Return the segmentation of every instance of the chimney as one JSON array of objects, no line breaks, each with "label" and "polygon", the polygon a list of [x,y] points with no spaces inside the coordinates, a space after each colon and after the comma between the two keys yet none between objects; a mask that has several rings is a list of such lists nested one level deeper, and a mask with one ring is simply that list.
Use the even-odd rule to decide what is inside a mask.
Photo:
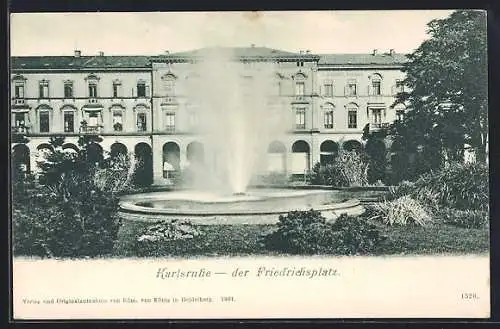
[{"label": "chimney", "polygon": [[99,56],[104,56],[104,52],[103,51],[99,51]]},{"label": "chimney", "polygon": [[310,54],[311,51],[310,50],[306,50],[306,54]]},{"label": "chimney", "polygon": [[374,56],[378,55],[378,50],[377,49],[373,49],[373,51],[372,55]]},{"label": "chimney", "polygon": [[255,44],[251,44],[251,47],[254,48],[255,46]]},{"label": "chimney", "polygon": [[389,54],[390,52],[390,56],[394,56],[395,52],[395,50],[394,49],[390,49]]},{"label": "chimney", "polygon": [[79,50],[74,50],[74,57],[80,57],[81,55],[81,51]]}]

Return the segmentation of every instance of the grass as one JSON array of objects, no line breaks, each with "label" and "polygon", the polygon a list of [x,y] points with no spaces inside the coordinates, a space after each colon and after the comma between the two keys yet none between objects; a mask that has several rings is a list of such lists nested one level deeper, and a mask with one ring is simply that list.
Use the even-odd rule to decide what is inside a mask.
[{"label": "grass", "polygon": [[[148,223],[127,221],[120,230],[115,248],[115,256],[122,257],[149,256],[237,256],[254,255],[278,255],[280,254],[266,249],[260,243],[260,235],[269,233],[274,229],[274,225],[217,225],[199,226],[201,235],[189,240],[175,242],[168,245],[156,245],[148,250],[138,250],[135,240],[142,230],[147,227]],[[388,236],[394,243],[389,247],[381,248],[377,251],[377,255],[424,255],[447,254],[479,254],[489,252],[489,229],[467,229],[445,224],[436,224],[428,227],[408,226],[388,226],[375,222],[382,234]]]}]

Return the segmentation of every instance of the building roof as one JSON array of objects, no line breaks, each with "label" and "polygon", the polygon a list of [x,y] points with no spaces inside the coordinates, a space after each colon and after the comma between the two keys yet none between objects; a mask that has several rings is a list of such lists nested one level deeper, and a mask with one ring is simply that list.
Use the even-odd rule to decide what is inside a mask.
[{"label": "building roof", "polygon": [[406,63],[408,59],[405,54],[393,53],[395,54],[379,54],[375,55],[371,54],[320,54],[319,65],[394,65]]},{"label": "building roof", "polygon": [[339,65],[343,66],[356,65],[399,65],[407,61],[406,55],[396,53],[392,54],[325,54],[299,53],[291,52],[264,47],[250,46],[252,47],[221,47],[201,48],[189,51],[172,53],[168,53],[156,56],[106,56],[102,55],[92,56],[29,56],[11,57],[11,69],[18,70],[69,69],[119,69],[142,68],[146,69],[150,67],[150,61],[156,61],[180,59],[181,60],[206,56],[212,53],[217,54],[221,52],[232,57],[253,59],[282,58],[296,59],[298,58],[315,61],[317,60],[319,65]]},{"label": "building roof", "polygon": [[250,46],[252,47],[210,47],[195,49],[190,51],[170,53],[163,54],[155,57],[158,59],[179,58],[192,58],[201,57],[213,54],[221,54],[232,57],[241,58],[279,58],[286,57],[295,58],[299,57],[307,59],[317,59],[317,55],[309,53],[299,53],[291,52],[265,47]]},{"label": "building roof", "polygon": [[114,68],[145,68],[149,67],[149,56],[99,56],[83,56],[79,57],[71,56],[29,56],[11,57],[11,68],[23,70],[24,69],[91,69]]}]

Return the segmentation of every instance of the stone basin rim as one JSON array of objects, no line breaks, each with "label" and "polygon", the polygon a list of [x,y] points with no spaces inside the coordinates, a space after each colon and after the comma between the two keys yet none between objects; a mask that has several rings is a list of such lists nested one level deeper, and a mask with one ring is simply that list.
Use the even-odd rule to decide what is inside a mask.
[{"label": "stone basin rim", "polygon": [[306,210],[313,209],[317,211],[335,211],[353,208],[361,205],[361,201],[357,199],[350,199],[348,201],[323,205],[306,207],[302,206],[297,209],[268,211],[270,210],[263,210],[259,211],[253,210],[223,211],[190,210],[188,211],[184,210],[180,211],[175,209],[163,208],[156,208],[139,206],[131,202],[124,201],[120,202],[120,211],[132,213],[137,213],[161,215],[190,216],[199,216],[203,217],[214,216],[233,216],[262,215],[285,214],[294,210]]}]

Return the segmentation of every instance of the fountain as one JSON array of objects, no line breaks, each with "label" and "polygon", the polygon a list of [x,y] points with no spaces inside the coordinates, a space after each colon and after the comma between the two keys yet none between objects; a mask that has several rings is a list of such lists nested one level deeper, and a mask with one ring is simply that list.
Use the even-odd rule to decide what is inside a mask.
[{"label": "fountain", "polygon": [[265,166],[267,147],[272,141],[283,139],[289,127],[284,117],[284,109],[269,106],[268,102],[273,96],[277,96],[274,79],[278,70],[273,62],[253,62],[250,68],[234,57],[230,48],[214,48],[206,50],[196,63],[190,64],[197,79],[188,79],[186,89],[189,103],[198,104],[200,108],[200,122],[203,122],[203,130],[198,133],[218,161],[210,161],[201,166],[194,166],[191,170],[196,172],[194,190],[145,193],[123,197],[121,208],[128,219],[149,220],[156,220],[164,218],[186,218],[202,224],[231,223],[276,223],[280,214],[285,214],[291,210],[309,209],[313,208],[322,212],[325,217],[334,218],[343,213],[354,215],[362,213],[363,209],[358,200],[353,199],[354,194],[344,195],[338,191],[326,190],[270,189],[249,189],[248,186],[253,176]]}]

